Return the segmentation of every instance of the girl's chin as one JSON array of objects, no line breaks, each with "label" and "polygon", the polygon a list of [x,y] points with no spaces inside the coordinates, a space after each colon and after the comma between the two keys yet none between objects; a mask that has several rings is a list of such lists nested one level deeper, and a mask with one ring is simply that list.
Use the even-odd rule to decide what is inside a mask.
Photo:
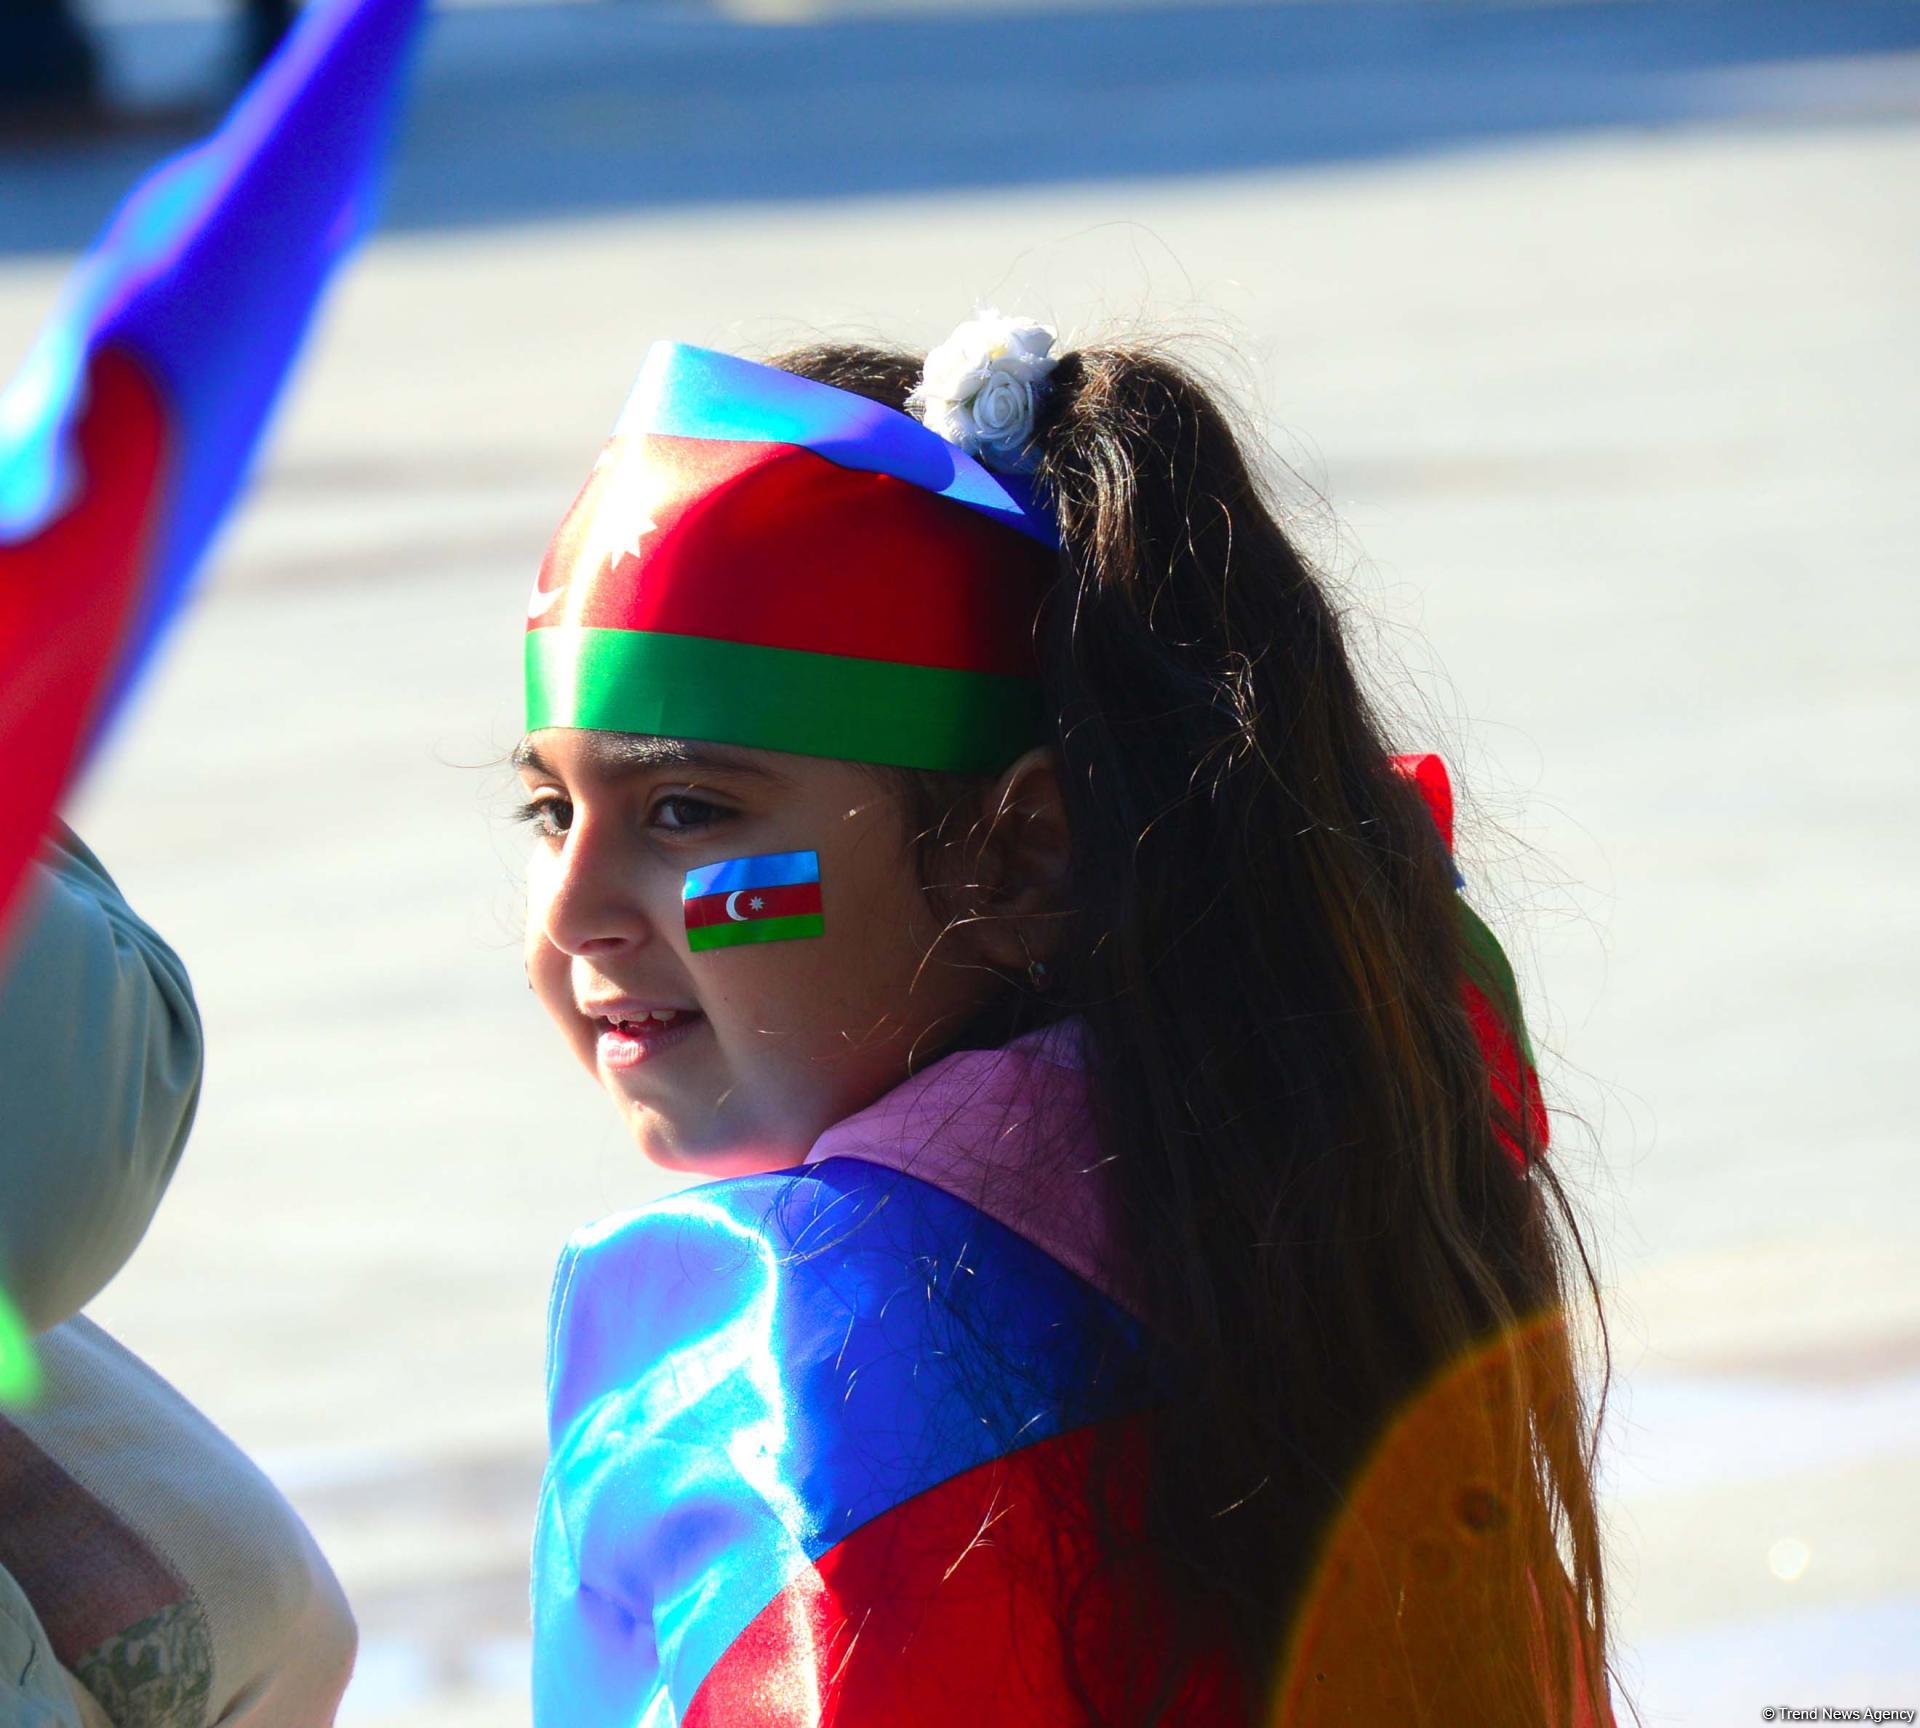
[{"label": "girl's chin", "polygon": [[765,1144],[702,1144],[674,1131],[659,1111],[647,1106],[630,1106],[629,1123],[637,1149],[650,1164],[673,1175],[701,1179],[751,1175],[792,1168],[805,1162],[806,1152]]}]

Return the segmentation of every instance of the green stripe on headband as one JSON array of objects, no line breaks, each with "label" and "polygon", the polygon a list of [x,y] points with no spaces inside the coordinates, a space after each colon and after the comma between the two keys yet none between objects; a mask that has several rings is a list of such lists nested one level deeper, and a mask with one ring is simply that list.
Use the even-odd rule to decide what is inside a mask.
[{"label": "green stripe on headband", "polygon": [[694,739],[846,760],[981,774],[996,772],[1039,741],[1039,687],[1036,680],[818,653],[662,632],[548,626],[526,632],[527,732],[550,727],[585,728]]}]

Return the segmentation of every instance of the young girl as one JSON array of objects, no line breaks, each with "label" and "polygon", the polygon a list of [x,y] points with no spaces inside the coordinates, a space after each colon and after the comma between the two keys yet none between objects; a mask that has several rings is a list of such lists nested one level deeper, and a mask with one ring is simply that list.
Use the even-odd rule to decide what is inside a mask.
[{"label": "young girl", "polygon": [[1395,757],[1354,675],[1330,601],[1265,504],[1222,411],[1187,372],[1149,353],[1111,346],[1056,356],[1042,328],[985,314],[928,357],[834,345],[757,363],[663,343],[542,565],[527,632],[528,977],[652,1161],[711,1180],[575,1236],[558,1267],[550,1319],[550,1461],[534,1541],[535,1719],[540,1728],[726,1725],[1607,1722],[1604,1606],[1586,1416],[1561,1313],[1580,1244],[1543,1150],[1546,1123],[1505,961],[1457,892],[1445,771],[1436,757]]}]

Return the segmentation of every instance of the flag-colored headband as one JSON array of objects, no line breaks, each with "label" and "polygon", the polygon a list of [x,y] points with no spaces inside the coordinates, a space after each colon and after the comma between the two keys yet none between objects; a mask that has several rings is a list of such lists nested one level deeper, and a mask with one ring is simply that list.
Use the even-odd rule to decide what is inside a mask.
[{"label": "flag-colored headband", "polygon": [[548,550],[529,607],[526,647],[527,729],[581,727],[696,739],[850,760],[977,773],[994,772],[1040,740],[1040,692],[1032,638],[1035,613],[1055,565],[1056,529],[1014,476],[994,473],[909,415],[852,393],[728,355],[675,343],[655,343],[611,438]]}]

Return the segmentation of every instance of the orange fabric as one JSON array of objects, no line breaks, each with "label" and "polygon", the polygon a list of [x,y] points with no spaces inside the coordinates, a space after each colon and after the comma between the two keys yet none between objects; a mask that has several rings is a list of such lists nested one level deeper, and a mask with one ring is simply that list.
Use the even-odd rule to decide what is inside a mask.
[{"label": "orange fabric", "polygon": [[[1541,1728],[1542,1723],[1570,1721],[1574,1728],[1612,1728],[1609,1701],[1590,1697],[1579,1679],[1581,1627],[1571,1587],[1553,1561],[1575,1665],[1571,1693],[1556,1700],[1549,1695],[1540,1581],[1530,1563],[1532,1510],[1508,1497],[1530,1493],[1521,1464],[1515,1482],[1501,1483],[1492,1464],[1510,1420],[1515,1352],[1526,1348],[1522,1339],[1502,1339],[1444,1373],[1395,1418],[1356,1481],[1327,1542],[1297,1622],[1270,1721],[1274,1728],[1369,1728],[1388,1722],[1416,1728]],[[1514,1600],[1518,1579],[1524,1577],[1527,1599]]]}]

